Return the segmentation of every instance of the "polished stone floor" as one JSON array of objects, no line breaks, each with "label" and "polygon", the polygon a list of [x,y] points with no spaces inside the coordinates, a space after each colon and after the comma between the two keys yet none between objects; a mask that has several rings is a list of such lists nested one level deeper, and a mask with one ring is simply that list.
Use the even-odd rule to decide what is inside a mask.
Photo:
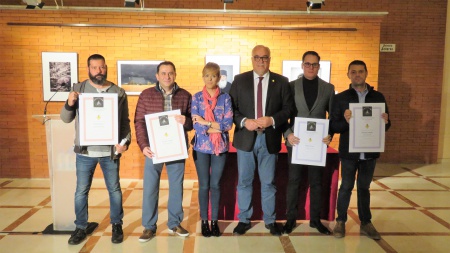
[{"label": "polished stone floor", "polygon": [[[89,207],[90,221],[98,222],[99,226],[89,238],[79,245],[73,246],[67,244],[68,235],[45,235],[41,233],[52,221],[52,213],[50,191],[50,183],[48,179],[0,179],[0,252],[25,252],[29,253],[42,252],[133,252],[168,252],[172,253],[183,252],[290,252],[449,252],[450,244],[450,164],[419,165],[405,164],[378,164],[371,188],[373,223],[383,237],[380,241],[374,241],[360,234],[355,195],[353,194],[349,211],[349,220],[346,225],[347,235],[342,239],[322,235],[308,226],[308,221],[300,220],[297,227],[292,234],[279,237],[270,236],[262,221],[252,222],[252,227],[245,236],[233,236],[232,231],[237,222],[232,221],[219,221],[223,235],[218,238],[205,238],[201,237],[197,196],[198,186],[196,181],[186,180],[183,203],[185,218],[182,225],[192,233],[189,237],[183,238],[169,235],[166,225],[168,184],[164,180],[161,185],[159,218],[157,236],[148,242],[142,244],[137,240],[143,229],[141,225],[142,180],[121,179],[124,196],[124,230],[125,238],[122,244],[111,244],[111,226],[109,222],[109,206],[108,195],[102,179],[95,179],[91,192]],[[334,222],[323,221],[331,230],[334,226]]]}]

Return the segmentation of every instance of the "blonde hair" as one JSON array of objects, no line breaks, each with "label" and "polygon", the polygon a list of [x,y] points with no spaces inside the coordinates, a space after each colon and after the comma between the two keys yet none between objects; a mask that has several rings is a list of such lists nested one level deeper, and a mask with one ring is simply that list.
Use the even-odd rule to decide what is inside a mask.
[{"label": "blonde hair", "polygon": [[213,62],[208,62],[204,67],[202,72],[202,76],[205,76],[207,72],[208,73],[211,73],[216,74],[219,78],[220,76],[220,66],[217,64]]}]

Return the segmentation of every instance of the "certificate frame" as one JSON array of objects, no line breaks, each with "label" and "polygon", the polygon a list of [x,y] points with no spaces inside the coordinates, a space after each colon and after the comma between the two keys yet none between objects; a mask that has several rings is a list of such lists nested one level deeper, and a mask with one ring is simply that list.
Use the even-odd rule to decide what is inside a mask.
[{"label": "certificate frame", "polygon": [[77,53],[67,52],[42,52],[42,73],[43,95],[43,101],[66,101],[71,90],[72,84],[78,82],[78,76]]},{"label": "certificate frame", "polygon": [[385,144],[385,123],[381,116],[385,111],[385,103],[350,103],[349,108],[352,112],[352,116],[349,122],[349,153],[368,152],[384,152]]},{"label": "certificate frame", "polygon": [[328,135],[329,125],[329,119],[320,119],[310,118],[296,117],[294,124],[294,135],[300,139],[300,143],[294,146],[292,150],[292,158],[291,163],[296,164],[310,165],[317,166],[326,166],[327,145],[323,143],[323,138]]},{"label": "certificate frame", "polygon": [[79,102],[79,113],[78,117],[79,123],[79,135],[80,145],[84,146],[99,145],[113,145],[118,144],[118,93],[81,93],[78,98]]},{"label": "certificate frame", "polygon": [[[302,62],[301,60],[283,60],[283,76],[288,77],[289,81],[293,81],[297,79],[302,75],[303,75]],[[329,83],[330,82],[331,70],[331,61],[321,61],[323,60],[319,61],[320,65],[320,70],[319,68],[318,76],[325,81]]]},{"label": "certificate frame", "polygon": [[183,125],[175,121],[175,115],[182,115],[179,109],[176,110],[167,111],[145,115],[145,119],[149,141],[151,151],[155,154],[152,158],[154,164],[184,159],[188,158],[188,154]]},{"label": "certificate frame", "polygon": [[159,60],[118,60],[117,63],[118,82],[118,86],[121,87],[126,91],[127,95],[140,95],[141,92],[146,89],[153,86],[157,83],[156,75],[157,71],[157,66],[163,61]]}]

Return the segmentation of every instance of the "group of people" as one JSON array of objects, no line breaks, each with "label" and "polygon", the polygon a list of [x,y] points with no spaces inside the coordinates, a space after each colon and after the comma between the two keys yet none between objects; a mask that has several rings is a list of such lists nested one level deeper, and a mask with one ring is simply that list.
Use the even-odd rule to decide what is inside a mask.
[{"label": "group of people", "polygon": [[[291,233],[296,226],[298,210],[297,204],[302,171],[307,170],[310,187],[310,226],[327,235],[333,233],[319,221],[322,204],[322,174],[325,167],[291,164],[292,147],[302,142],[293,132],[295,117],[301,117],[325,119],[328,113],[330,122],[329,134],[323,137],[324,146],[329,144],[334,133],[340,133],[339,151],[342,181],[338,195],[336,224],[333,231],[335,237],[344,237],[348,206],[355,179],[357,174],[358,213],[361,224],[361,231],[374,239],[381,239],[371,222],[369,188],[379,153],[349,153],[349,121],[351,117],[349,103],[386,103],[384,96],[365,82],[368,72],[364,62],[357,60],[350,63],[347,74],[351,82],[349,89],[336,95],[333,85],[319,78],[320,56],[316,51],[306,51],[302,58],[303,75],[290,83],[286,77],[270,71],[271,52],[267,46],[258,45],[253,48],[251,58],[253,69],[235,76],[231,86],[226,83],[225,73],[217,63],[206,63],[202,72],[204,86],[202,90],[192,95],[176,83],[176,66],[170,61],[161,62],[157,67],[157,84],[141,93],[137,103],[134,122],[137,142],[145,158],[142,212],[142,224],[144,230],[138,241],[146,242],[155,236],[157,228],[159,191],[161,172],[165,164],[169,182],[168,215],[167,226],[170,234],[188,236],[189,232],[181,226],[184,216],[182,205],[185,159],[162,163],[153,163],[154,154],[148,138],[145,115],[178,109],[182,113],[174,117],[177,123],[182,124],[187,142],[187,132],[195,128],[195,135],[191,142],[199,185],[199,200],[202,236],[221,236],[218,219],[220,196],[220,182],[227,158],[229,143],[229,132],[235,124],[233,145],[237,150],[238,176],[237,193],[239,211],[238,216],[239,222],[232,232],[237,235],[243,235],[251,228],[253,184],[256,168],[261,182],[261,199],[264,224],[272,235],[279,236],[283,233]],[[127,141],[111,146],[81,146],[79,139],[75,139],[77,185],[75,196],[76,229],[67,243],[74,245],[80,243],[87,237],[88,217],[88,195],[96,165],[100,164],[110,198],[110,221],[112,225],[112,243],[119,243],[123,241],[122,221],[123,217],[122,196],[119,179],[120,155],[127,150],[131,140],[131,133],[127,97],[124,90],[107,80],[107,68],[104,56],[93,54],[87,60],[89,79],[74,85],[61,112],[63,122],[71,122],[78,117],[78,96],[82,93],[118,93],[119,139]],[[276,188],[274,182],[276,171],[276,162],[281,148],[283,135],[288,149],[289,176],[287,188],[287,221],[282,227],[276,222],[275,202]],[[386,112],[382,115],[387,129],[391,126],[386,105]],[[79,126],[76,119],[77,137]],[[224,92],[225,87],[229,88],[229,93]]]}]

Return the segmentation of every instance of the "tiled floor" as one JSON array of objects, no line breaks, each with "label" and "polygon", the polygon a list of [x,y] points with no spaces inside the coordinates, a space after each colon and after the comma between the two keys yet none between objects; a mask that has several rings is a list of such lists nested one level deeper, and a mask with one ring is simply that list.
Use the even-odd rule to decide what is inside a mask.
[{"label": "tiled floor", "polygon": [[[165,224],[167,219],[167,182],[163,182],[162,186],[157,236],[147,243],[137,242],[142,231],[141,222],[142,180],[121,180],[124,194],[124,227],[125,238],[123,244],[111,244],[111,227],[109,223],[109,208],[108,196],[102,180],[95,180],[90,197],[90,221],[98,222],[99,226],[90,237],[80,245],[74,246],[67,245],[68,235],[44,235],[40,232],[52,222],[52,215],[49,179],[0,179],[0,252],[25,252],[29,253],[40,252],[133,252],[168,252],[172,253],[187,252],[346,252],[449,252],[450,244],[450,164],[422,165],[407,165],[379,164],[376,170],[376,176],[372,186],[372,197],[373,223],[382,235],[382,240],[376,241],[360,235],[357,215],[356,200],[353,195],[350,206],[346,237],[338,240],[332,236],[324,236],[308,226],[308,221],[299,221],[299,226],[288,236],[274,237],[269,234],[262,222],[252,222],[253,226],[245,236],[233,236],[232,231],[237,222],[221,221],[220,226],[224,234],[218,238],[205,238],[200,235],[197,194],[198,187],[196,181],[186,181],[183,204],[185,211],[185,219],[182,224],[192,234],[186,239],[169,235]],[[334,222],[323,221],[329,228],[333,228]]]}]

